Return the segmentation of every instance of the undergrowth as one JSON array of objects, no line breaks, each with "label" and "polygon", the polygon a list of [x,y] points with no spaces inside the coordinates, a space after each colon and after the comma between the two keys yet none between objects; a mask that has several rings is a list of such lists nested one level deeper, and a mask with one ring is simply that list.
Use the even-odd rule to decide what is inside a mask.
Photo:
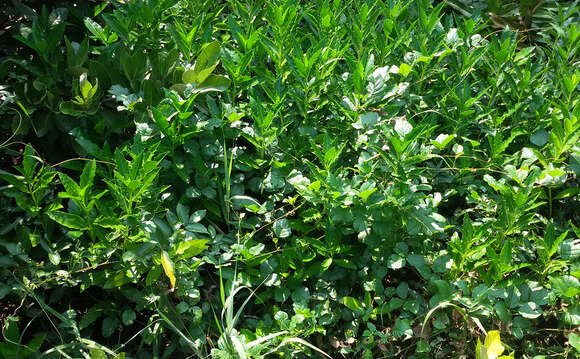
[{"label": "undergrowth", "polygon": [[222,1],[155,0],[29,2],[15,1],[1,11],[0,50],[0,318],[2,322],[1,358],[260,358],[264,357],[403,358],[574,358],[580,356],[580,96],[580,15],[577,1],[282,0]]}]

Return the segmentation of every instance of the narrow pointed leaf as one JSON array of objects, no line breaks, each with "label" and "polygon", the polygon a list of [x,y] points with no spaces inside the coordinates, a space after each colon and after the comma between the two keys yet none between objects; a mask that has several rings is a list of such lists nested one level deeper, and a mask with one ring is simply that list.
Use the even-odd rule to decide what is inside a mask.
[{"label": "narrow pointed leaf", "polygon": [[173,290],[174,287],[175,288],[176,279],[174,269],[174,265],[169,256],[169,255],[166,251],[162,251],[161,256],[161,261],[164,271],[166,275],[169,279]]}]

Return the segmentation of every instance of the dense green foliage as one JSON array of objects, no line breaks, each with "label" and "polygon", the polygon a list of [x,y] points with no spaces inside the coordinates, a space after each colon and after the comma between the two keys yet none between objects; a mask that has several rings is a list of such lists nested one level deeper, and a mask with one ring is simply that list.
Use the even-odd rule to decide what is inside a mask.
[{"label": "dense green foliage", "polygon": [[255,0],[249,1],[127,0],[123,1],[55,1],[41,8],[37,1],[15,1],[2,14],[0,65],[1,166],[0,173],[0,357],[11,358],[238,358],[246,357],[485,358],[504,351],[519,358],[580,357],[580,14],[577,2],[380,0]]}]

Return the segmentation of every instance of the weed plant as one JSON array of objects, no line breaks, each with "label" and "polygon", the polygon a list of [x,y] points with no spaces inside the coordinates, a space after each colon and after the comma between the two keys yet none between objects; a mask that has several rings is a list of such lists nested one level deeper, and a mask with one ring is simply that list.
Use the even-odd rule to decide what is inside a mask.
[{"label": "weed plant", "polygon": [[363,0],[204,0],[22,1],[1,8],[0,56],[0,358],[259,358],[263,357],[404,358],[580,357],[580,8],[577,1]]}]

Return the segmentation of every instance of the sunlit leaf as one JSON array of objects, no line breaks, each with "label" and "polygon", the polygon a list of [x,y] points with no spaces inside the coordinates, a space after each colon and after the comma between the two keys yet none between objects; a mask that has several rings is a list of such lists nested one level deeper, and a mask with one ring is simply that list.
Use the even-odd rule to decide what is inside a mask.
[{"label": "sunlit leaf", "polygon": [[161,260],[162,266],[167,277],[169,278],[171,285],[172,288],[175,288],[176,279],[174,269],[174,265],[170,258],[168,253],[166,251],[162,251],[161,254]]}]

